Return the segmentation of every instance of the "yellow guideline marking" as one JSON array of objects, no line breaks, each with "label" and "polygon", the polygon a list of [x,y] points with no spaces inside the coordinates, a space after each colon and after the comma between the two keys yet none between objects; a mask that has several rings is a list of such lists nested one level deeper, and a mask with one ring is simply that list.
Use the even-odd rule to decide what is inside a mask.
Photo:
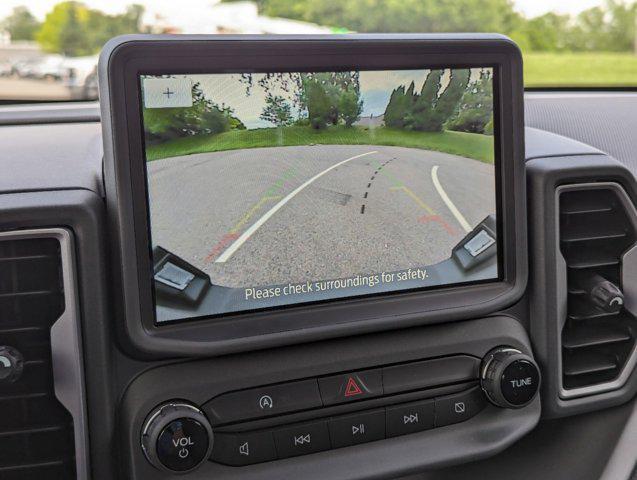
[{"label": "yellow guideline marking", "polygon": [[224,263],[271,217],[284,206],[300,192],[315,181],[324,175],[346,163],[358,158],[377,153],[377,150],[368,152],[353,156],[337,163],[317,174],[305,182],[287,195],[276,204],[237,238],[215,261],[217,263]]},{"label": "yellow guideline marking", "polygon": [[269,201],[279,200],[282,197],[279,195],[277,196],[266,196],[260,199],[258,203],[253,206],[239,221],[232,229],[229,233],[233,234],[238,232],[249,220],[262,206],[264,204]]},{"label": "yellow guideline marking", "polygon": [[406,192],[419,206],[425,210],[431,215],[435,214],[435,212],[422,200],[411,190],[405,186],[401,186],[399,187],[391,187],[390,189],[395,191],[398,190],[402,190]]}]

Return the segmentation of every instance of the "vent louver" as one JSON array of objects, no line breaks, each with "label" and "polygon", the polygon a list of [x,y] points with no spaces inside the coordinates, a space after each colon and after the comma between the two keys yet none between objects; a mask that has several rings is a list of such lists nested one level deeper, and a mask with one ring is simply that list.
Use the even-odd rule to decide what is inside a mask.
[{"label": "vent louver", "polygon": [[8,345],[20,351],[24,358],[24,369],[20,378],[13,384],[0,383],[0,478],[5,480],[75,479],[74,437],[72,417],[58,402],[54,394],[50,341],[50,328],[65,309],[59,241],[53,238],[0,240],[0,345]]},{"label": "vent louver", "polygon": [[567,266],[567,316],[562,332],[562,380],[565,389],[577,389],[610,382],[619,376],[635,344],[634,317],[625,309],[609,312],[596,305],[584,287],[591,278],[603,278],[622,288],[621,281],[621,265],[622,255],[635,244],[636,236],[632,223],[616,189],[608,187],[565,191],[560,194],[560,247]]}]

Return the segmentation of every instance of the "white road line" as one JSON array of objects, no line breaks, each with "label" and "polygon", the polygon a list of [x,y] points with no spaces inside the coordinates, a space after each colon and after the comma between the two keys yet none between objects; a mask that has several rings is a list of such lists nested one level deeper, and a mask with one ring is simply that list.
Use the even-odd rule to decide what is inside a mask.
[{"label": "white road line", "polygon": [[316,180],[332,170],[352,160],[371,154],[377,153],[377,151],[372,151],[348,158],[331,166],[308,180],[291,192],[281,200],[252,225],[223,252],[215,261],[215,263],[225,263],[259,228],[281,208],[305,188]]},{"label": "white road line", "polygon": [[439,166],[435,165],[432,169],[431,174],[432,180],[437,191],[440,196],[446,205],[465,231],[465,232],[469,233],[472,229],[470,225],[465,218],[460,212],[449,197],[443,188],[438,178],[437,174]]}]

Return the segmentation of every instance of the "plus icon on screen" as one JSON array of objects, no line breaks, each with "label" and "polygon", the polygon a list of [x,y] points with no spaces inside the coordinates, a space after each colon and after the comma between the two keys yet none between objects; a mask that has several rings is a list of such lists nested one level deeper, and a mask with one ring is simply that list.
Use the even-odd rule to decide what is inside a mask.
[{"label": "plus icon on screen", "polygon": [[171,91],[169,87],[168,88],[167,86],[166,91],[163,92],[164,96],[165,94],[167,98],[170,99],[171,95],[173,95],[176,93],[172,91]]}]

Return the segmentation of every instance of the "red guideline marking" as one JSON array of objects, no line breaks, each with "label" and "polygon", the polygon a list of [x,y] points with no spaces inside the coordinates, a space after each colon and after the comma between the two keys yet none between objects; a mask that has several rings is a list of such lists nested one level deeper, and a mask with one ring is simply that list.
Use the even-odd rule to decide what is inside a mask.
[{"label": "red guideline marking", "polygon": [[355,396],[363,393],[363,392],[359,386],[354,379],[355,378],[349,377],[345,391],[344,397],[345,396],[346,397]]},{"label": "red guideline marking", "polygon": [[434,222],[438,223],[446,230],[449,235],[453,236],[457,235],[457,231],[450,225],[439,215],[426,215],[419,217],[418,222],[425,224],[430,222]]},{"label": "red guideline marking", "polygon": [[224,250],[226,246],[233,242],[233,241],[239,237],[239,233],[229,233],[225,234],[204,260],[204,263],[209,263],[215,258]]}]

